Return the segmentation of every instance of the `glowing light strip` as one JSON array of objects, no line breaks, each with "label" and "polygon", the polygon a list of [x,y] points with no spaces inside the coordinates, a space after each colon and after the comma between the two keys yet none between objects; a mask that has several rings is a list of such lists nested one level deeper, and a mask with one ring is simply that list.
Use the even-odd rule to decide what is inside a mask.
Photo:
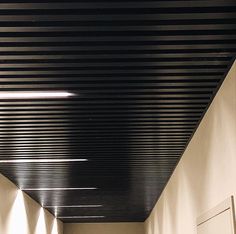
[{"label": "glowing light strip", "polygon": [[62,219],[82,219],[97,218],[105,218],[105,216],[61,216],[57,218]]},{"label": "glowing light strip", "polygon": [[70,188],[21,188],[21,190],[26,191],[55,191],[70,190],[95,190],[98,188],[92,187],[80,187],[74,188],[68,187]]},{"label": "glowing light strip", "polygon": [[61,208],[92,208],[101,207],[104,205],[69,205],[67,206],[43,206],[46,208],[56,208],[54,209]]},{"label": "glowing light strip", "polygon": [[0,160],[0,163],[47,163],[54,162],[52,163],[68,162],[84,162],[89,160],[87,159],[17,159],[13,160]]},{"label": "glowing light strip", "polygon": [[4,91],[0,92],[0,99],[17,99],[38,98],[60,98],[74,96],[74,94],[69,92],[63,91]]}]

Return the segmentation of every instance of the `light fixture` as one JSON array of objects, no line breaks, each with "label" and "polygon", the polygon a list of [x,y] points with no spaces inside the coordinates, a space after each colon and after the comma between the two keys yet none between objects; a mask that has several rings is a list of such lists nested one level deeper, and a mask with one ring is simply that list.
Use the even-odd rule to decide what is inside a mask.
[{"label": "light fixture", "polygon": [[62,219],[83,219],[98,218],[105,218],[105,216],[61,216],[57,218]]},{"label": "light fixture", "polygon": [[28,99],[33,98],[31,99],[44,98],[60,98],[74,96],[75,94],[65,91],[1,91],[0,94],[0,99]]},{"label": "light fixture", "polygon": [[26,191],[55,191],[70,190],[94,190],[98,188],[92,187],[76,187],[78,188],[74,187],[76,188],[71,187],[65,188],[67,187],[63,187],[61,188],[21,188],[21,190]]},{"label": "light fixture", "polygon": [[102,205],[67,205],[69,206],[66,205],[64,206],[43,206],[46,208],[56,208],[54,209],[61,208],[95,208],[104,206]]},{"label": "light fixture", "polygon": [[54,216],[57,217],[58,213],[58,211],[56,207],[55,209]]},{"label": "light fixture", "polygon": [[0,163],[48,163],[52,162],[53,163],[70,162],[84,162],[89,160],[87,159],[16,159],[12,160],[11,159],[7,160],[0,160]]}]

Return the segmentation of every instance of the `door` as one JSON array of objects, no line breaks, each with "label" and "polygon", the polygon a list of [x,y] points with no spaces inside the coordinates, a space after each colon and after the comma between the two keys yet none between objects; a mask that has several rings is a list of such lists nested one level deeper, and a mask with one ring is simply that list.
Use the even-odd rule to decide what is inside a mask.
[{"label": "door", "polygon": [[235,227],[234,212],[233,201],[233,197],[230,197],[230,198],[226,200],[222,203],[216,207],[209,211],[204,214],[197,219],[197,233],[200,234],[235,234]]}]

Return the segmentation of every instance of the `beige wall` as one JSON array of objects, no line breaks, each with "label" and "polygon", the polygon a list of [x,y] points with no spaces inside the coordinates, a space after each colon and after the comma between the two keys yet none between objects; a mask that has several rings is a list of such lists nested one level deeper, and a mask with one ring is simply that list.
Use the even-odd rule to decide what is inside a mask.
[{"label": "beige wall", "polygon": [[234,64],[221,87],[194,136],[191,141],[165,189],[150,216],[145,223],[146,234],[192,234],[196,233],[196,218],[204,212],[210,209],[231,195],[236,196],[236,64]]},{"label": "beige wall", "polygon": [[3,234],[63,234],[63,225],[60,221],[56,221],[52,215],[47,211],[43,210],[38,203],[37,203],[27,195],[22,192],[12,183],[2,175],[0,173],[0,233]]},{"label": "beige wall", "polygon": [[79,224],[64,224],[64,234],[144,234],[144,227],[143,223],[83,223]]}]

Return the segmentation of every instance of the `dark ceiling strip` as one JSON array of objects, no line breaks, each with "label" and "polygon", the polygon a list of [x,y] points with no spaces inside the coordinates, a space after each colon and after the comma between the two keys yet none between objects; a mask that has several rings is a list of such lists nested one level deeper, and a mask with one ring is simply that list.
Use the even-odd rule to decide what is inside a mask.
[{"label": "dark ceiling strip", "polygon": [[[12,143],[8,144],[4,142],[4,144],[2,144],[0,143],[1,150],[2,149],[10,147],[9,149],[17,149],[18,146],[22,148],[19,149],[37,149],[37,147],[39,147],[43,149],[48,149],[52,148],[59,149],[59,148],[66,149],[71,147],[71,149],[76,149],[82,147],[88,147],[89,145],[89,141],[86,145],[85,143],[81,144],[74,144],[66,143],[68,144],[62,143],[31,143],[27,144],[23,143]],[[135,143],[134,143],[130,142],[126,144],[124,144],[124,146],[128,146],[129,145],[132,147],[139,148],[139,147],[143,148],[143,147],[147,146],[151,147],[156,145],[156,142]],[[172,146],[174,147],[185,146],[185,144],[180,142],[181,143],[163,143],[165,144],[160,143],[157,145],[161,147],[159,148]],[[107,146],[108,148],[113,147],[120,146],[119,142],[118,144],[109,142],[105,144],[107,145],[100,145],[96,147],[98,148],[102,148]]]},{"label": "dark ceiling strip", "polygon": [[[22,36],[14,37],[8,37],[5,33],[3,38],[3,36],[0,37],[0,42],[55,42],[79,42],[77,43],[84,41],[88,42],[89,41],[106,41],[107,43],[111,41],[122,41],[133,41],[133,37],[131,36],[122,36],[118,37],[112,36],[96,36],[98,37],[92,36],[85,36],[81,37],[75,36],[44,36],[46,37],[32,36],[33,35],[26,37]],[[197,35],[174,35],[168,36],[170,35],[150,36],[136,36],[136,41],[179,41],[179,40],[183,41],[196,40],[196,41],[201,40],[211,41],[217,40],[236,39],[236,37],[235,32],[231,33],[224,32],[226,33],[224,34],[218,34],[220,35],[214,34],[216,35],[212,34],[207,35],[203,34]],[[0,19],[1,21],[1,17],[0,15]]]},{"label": "dark ceiling strip", "polygon": [[[235,35],[235,28],[231,29],[215,30],[209,30],[211,29],[205,30],[206,29],[195,31],[197,30],[182,30],[178,29],[172,30],[157,30],[154,25],[152,30],[134,30],[135,27],[133,27],[133,30],[123,30],[125,31],[117,30],[110,30],[107,28],[103,30],[96,30],[92,30],[78,31],[80,32],[74,31],[59,31],[61,30],[50,32],[52,31],[32,31],[34,32],[26,31],[18,31],[14,32],[8,31],[0,31],[0,35],[4,38],[7,37],[12,38],[12,36],[16,38],[28,37],[36,39],[37,36],[39,39],[44,38],[42,39],[50,38],[48,39],[54,38],[56,42],[59,38],[69,38],[69,40],[83,40],[84,36],[86,38],[96,37],[95,38],[114,38],[114,36],[117,36],[116,40],[112,39],[112,41],[118,41],[119,38],[127,38],[129,40],[130,36],[135,36],[139,39],[142,38],[153,38],[158,37],[162,38],[165,36],[184,36],[182,35],[189,36],[195,35],[202,36],[206,36],[213,35],[211,36],[220,35],[220,36],[227,35]],[[148,41],[148,39],[143,40]],[[124,39],[121,41],[125,41]],[[235,11],[236,14],[236,8]],[[58,39],[55,38],[58,37]],[[104,39],[102,40],[108,40]]]},{"label": "dark ceiling strip", "polygon": [[[50,42],[34,43],[10,43],[0,42],[2,59],[4,54],[7,58],[21,58],[17,55],[22,55],[22,59],[32,58],[43,59],[40,61],[46,63],[53,59],[58,62],[69,62],[73,63],[79,61],[85,62],[87,61],[92,62],[92,58],[98,62],[102,62],[105,58],[102,57],[109,54],[111,58],[116,58],[119,54],[121,61],[126,61],[130,58],[137,60],[138,59],[145,59],[146,54],[157,55],[168,54],[174,56],[179,53],[184,55],[176,61],[187,60],[184,56],[186,54],[192,54],[192,60],[198,60],[193,55],[201,53],[208,53],[210,57],[212,53],[219,57],[217,53],[219,51],[223,55],[227,52],[231,52],[231,57],[235,49],[235,40],[217,40],[212,43],[209,41],[200,40],[195,43],[192,41],[171,41],[163,43],[158,43],[154,41],[141,41],[134,42],[130,41],[112,42],[108,41],[102,42],[80,42],[80,46],[76,45],[76,42],[73,42],[70,47],[65,47],[65,43],[60,43],[50,44]],[[26,45],[30,47],[27,51],[23,51]],[[57,44],[61,44],[62,48],[60,51]],[[137,57],[131,57],[133,53],[137,54]],[[78,59],[76,60],[68,61],[65,59]],[[122,54],[127,54],[128,57],[124,56],[121,57]],[[4,50],[3,46],[8,46]],[[85,55],[83,60],[81,55]],[[88,57],[89,55],[93,55],[93,57]],[[17,45],[18,49],[14,50]],[[144,53],[143,57],[139,56]],[[97,59],[101,56],[101,60]],[[208,60],[211,58],[204,58]],[[223,60],[225,58],[218,58]],[[33,61],[28,60],[29,63]],[[106,62],[113,62],[111,60]],[[161,61],[165,63],[165,60]]]},{"label": "dark ceiling strip", "polygon": [[[128,104],[123,106],[119,105],[114,105],[112,106],[108,104],[107,105],[103,105],[97,106],[96,104],[87,106],[81,106],[80,111],[91,110],[92,107],[95,113],[98,109],[100,111],[104,111],[108,108],[110,112],[118,110],[129,111],[138,110],[141,112],[144,110],[150,111],[154,110],[158,110],[160,112],[170,111],[171,112],[175,112],[179,110],[183,112],[185,112],[191,110],[200,110],[204,109],[204,103],[200,104],[202,103],[196,104],[194,103],[193,105],[189,104],[173,104],[169,105],[165,104],[159,105],[161,104],[146,104],[148,105]],[[0,110],[3,111],[11,111],[32,110],[39,110],[37,111],[46,110],[51,110],[64,111],[69,109],[73,111],[73,110],[77,110],[75,105],[67,105],[69,106],[57,105],[46,106],[34,105],[32,103],[32,106],[26,106],[22,105],[16,106],[8,105],[0,106]]]},{"label": "dark ceiling strip", "polygon": [[[151,140],[160,139],[164,140],[179,139],[177,140],[186,139],[184,140],[188,139],[188,135],[169,135],[145,134],[146,135],[142,134],[136,135],[138,134],[133,134],[131,139],[130,140],[140,139],[142,140],[147,139]],[[44,141],[56,139],[71,141],[78,139],[79,140],[85,139],[87,136],[82,137],[76,136],[78,137],[73,136],[67,137],[69,136],[57,136],[59,135],[50,136],[46,135],[42,136],[41,134],[40,139],[42,140],[46,140]],[[18,136],[20,135],[13,135],[11,136],[5,137],[1,137],[1,141],[8,140],[6,141],[13,140],[17,140],[15,139],[19,138],[19,141],[31,140],[31,138],[33,142],[36,138],[36,140],[40,137],[36,135]],[[110,138],[113,138],[119,141],[120,137],[116,135],[110,135]],[[106,136],[102,135],[104,136],[93,136],[96,137],[99,139],[107,137],[107,134]],[[132,136],[131,135],[131,134],[129,134],[126,139]]]},{"label": "dark ceiling strip", "polygon": [[[132,42],[93,42],[79,43],[85,45],[79,46],[75,43],[68,48],[63,49],[66,45],[60,42],[62,49],[59,50],[60,47],[55,43],[54,45],[48,42],[42,43],[0,43],[1,53],[1,57],[5,62],[4,56],[6,60],[18,61],[20,58],[22,63],[32,63],[39,62],[43,63],[62,62],[67,63],[90,62],[101,62],[105,61],[107,62],[118,61],[122,62],[126,61],[144,61],[150,59],[161,62],[172,61],[178,62],[181,61],[203,61],[197,57],[202,57],[205,61],[217,60],[221,61],[230,60],[229,56],[232,58],[234,50],[235,40],[217,40],[213,44],[206,41],[199,41],[195,43],[192,41],[185,42],[181,41],[176,42],[172,41],[164,44],[153,42],[144,41]],[[29,50],[23,50],[28,46]],[[166,53],[169,57],[163,57]],[[37,60],[32,62],[31,59]],[[198,48],[203,44],[202,48]],[[18,49],[14,49],[17,45]],[[175,57],[179,55],[179,59]],[[7,48],[3,49],[4,45]],[[203,55],[208,55],[207,57]]]},{"label": "dark ceiling strip", "polygon": [[93,129],[100,130],[102,131],[107,129],[112,130],[120,130],[122,125],[125,129],[166,129],[168,132],[168,129],[173,129],[173,127],[178,130],[185,129],[190,129],[196,125],[192,124],[181,124],[177,125],[177,124],[168,125],[164,125],[158,124],[160,125],[150,124],[148,123],[144,125],[133,125],[125,126],[122,124],[117,123],[118,126],[111,125],[91,126],[78,125],[66,126],[48,125],[49,126],[41,125],[37,125],[23,126],[19,125],[15,126],[13,125],[8,125],[0,126],[0,131],[18,131],[24,129],[22,130],[33,131],[39,129],[45,131],[51,131],[56,130],[54,131],[61,130],[89,130]]},{"label": "dark ceiling strip", "polygon": [[[93,52],[92,54],[88,54],[88,51],[81,51],[76,55],[21,55],[19,56],[15,55],[1,56],[0,54],[0,59],[4,61],[20,59],[22,61],[27,60],[28,63],[31,60],[40,59],[48,61],[48,60],[63,59],[87,59],[102,58],[100,59],[107,58],[105,59],[118,58],[127,58],[125,59],[134,58],[152,58],[165,60],[176,59],[174,60],[185,59],[191,59],[196,60],[196,58],[201,59],[207,59],[211,58],[215,59],[219,58],[223,58],[231,60],[233,56],[233,52],[224,52],[226,51],[215,52],[210,50],[206,50],[198,51],[200,50],[190,51],[185,50],[181,51],[175,51],[171,53],[166,53],[166,51],[145,50],[140,51],[138,50],[120,50],[120,49],[116,51],[114,50],[106,50],[96,51],[97,53]],[[92,48],[90,52],[94,51]]]},{"label": "dark ceiling strip", "polygon": [[[65,102],[61,103],[61,100],[56,101],[54,100],[48,100],[48,104],[46,104],[50,107],[55,105],[55,106],[68,104],[73,106],[78,104],[83,106],[88,105],[88,108],[93,106],[96,105],[98,109],[101,106],[108,105],[108,106],[114,103],[114,106],[119,105],[136,105],[140,104],[141,106],[144,105],[162,105],[166,107],[173,105],[182,105],[187,107],[192,105],[192,107],[197,106],[201,106],[206,104],[208,100],[207,98],[191,98],[191,96],[188,100],[183,98],[184,99],[176,99],[172,98],[164,100],[164,99],[141,100],[128,100],[124,103],[120,103],[120,100],[98,100],[101,102],[99,102],[95,100],[91,100],[83,99],[83,103],[82,100],[70,100],[69,102]],[[11,107],[14,105],[16,109],[17,108],[23,106],[33,106],[41,108],[44,108],[46,105],[44,101],[34,100],[28,101],[24,100],[20,100],[8,101],[4,100],[4,101],[0,100],[0,105],[2,108]]]},{"label": "dark ceiling strip", "polygon": [[[0,33],[5,33],[12,32],[16,33],[18,32],[22,33],[31,32],[29,33],[38,32],[43,32],[41,33],[50,32],[75,32],[73,31],[80,32],[103,32],[103,31],[107,32],[108,31],[121,32],[130,31],[128,32],[137,31],[176,31],[176,25],[150,25],[152,26],[146,25],[140,26],[138,25],[134,26],[134,25],[112,26],[105,26],[101,25],[93,26],[41,26],[36,26],[22,27],[24,26],[12,27],[4,26],[0,23]],[[193,27],[193,25],[179,25],[177,29],[185,31],[205,30],[209,31],[224,30],[233,30],[236,28],[236,24],[232,23],[233,24],[207,24],[197,25]]]},{"label": "dark ceiling strip", "polygon": [[[74,91],[74,95],[73,95],[67,99],[63,99],[65,104],[66,100],[68,104],[77,98],[83,98],[78,96],[82,92],[88,91],[93,92],[100,90],[104,91],[109,89],[113,90],[117,90],[121,89],[125,91],[127,90],[138,89],[138,91],[142,90],[142,84],[143,86],[143,90],[149,89],[150,90],[155,90],[164,91],[162,90],[169,92],[174,89],[175,85],[176,85],[177,92],[183,90],[187,91],[192,88],[196,91],[203,85],[204,85],[203,91],[206,91],[207,88],[215,87],[217,79],[211,80],[201,80],[197,83],[194,79],[185,82],[182,80],[178,80],[180,81],[174,79],[172,80],[167,77],[166,82],[159,80],[147,80],[145,85],[138,78],[135,83],[131,80],[124,81],[119,84],[115,80],[111,80],[107,82],[102,88],[102,86],[105,81],[98,82],[97,84],[91,84],[91,81],[86,83],[82,81],[68,81],[68,85],[74,84],[76,85],[80,85],[80,89],[78,91]],[[17,82],[11,81],[11,78],[9,77],[10,83],[9,81],[9,86],[12,85],[24,85],[24,84],[33,86],[45,84],[51,85],[54,81],[47,81],[43,82],[43,80],[35,83],[34,82]],[[35,102],[39,101],[43,99],[48,99],[50,103],[57,100],[62,101],[61,97],[48,98],[46,97],[30,98],[29,96],[28,101]],[[13,99],[14,95],[13,97],[5,100],[9,102],[13,100],[16,102],[20,100],[23,101],[24,97],[20,97]],[[7,85],[7,81],[2,81],[1,84],[3,85]],[[0,97],[3,101],[5,97]],[[60,85],[63,82],[58,81]],[[77,100],[78,103],[81,100]],[[20,76],[18,80],[20,81]],[[13,90],[9,93],[11,94]],[[70,91],[73,92],[73,89]]]},{"label": "dark ceiling strip", "polygon": [[[93,142],[94,141],[84,139],[80,139],[80,144],[77,144],[76,142],[78,141],[72,139],[71,138],[69,142],[68,139],[59,138],[55,137],[57,138],[44,138],[34,139],[36,138],[30,139],[25,138],[23,139],[2,139],[0,140],[0,144],[12,145],[13,144],[19,145],[42,144],[42,145],[46,142],[51,145],[56,144],[71,144],[73,145],[75,143],[78,145],[83,144],[88,144]],[[129,139],[129,141],[126,141],[125,146],[127,143],[131,143],[131,145],[135,143],[141,144],[144,143],[161,144],[159,145],[166,144],[170,144],[170,145],[174,144],[185,143],[186,139],[185,138],[181,139],[175,139],[169,138],[171,139],[165,139],[154,137],[150,140],[151,139],[142,139],[144,138],[136,139]],[[110,140],[102,139],[100,138],[95,141],[101,144],[106,143],[109,145],[112,144],[116,145],[119,142],[118,139],[110,138]]]},{"label": "dark ceiling strip", "polygon": [[[0,111],[0,115],[4,116],[5,115],[10,115],[8,116],[17,115],[26,115],[24,116],[35,114],[41,115],[46,114],[52,114],[50,115],[60,114],[73,116],[74,114],[78,114],[82,116],[86,114],[87,115],[88,113],[86,112],[91,111],[91,112],[90,116],[99,116],[105,114],[107,114],[107,116],[113,115],[117,112],[117,116],[120,116],[120,109],[112,109],[108,110],[96,109],[92,111],[90,109],[80,110],[74,110],[72,109],[68,111],[68,110],[39,110],[28,110],[24,111],[20,110],[14,110],[6,111],[8,110]],[[187,116],[190,114],[196,113],[200,113],[202,109],[173,109],[166,109],[162,110],[154,109],[132,109],[125,109],[121,108],[122,110],[122,115],[123,115],[127,114],[128,116],[132,114],[139,115],[145,112],[147,114],[160,114],[160,116],[163,112],[166,116],[174,114],[183,114]]]},{"label": "dark ceiling strip", "polygon": [[216,61],[208,61],[207,65],[204,61],[185,61],[181,62],[181,61],[178,62],[174,61],[172,62],[168,61],[168,62],[142,61],[134,62],[130,61],[128,65],[126,60],[126,62],[107,62],[107,61],[100,63],[87,62],[87,64],[84,60],[82,63],[41,63],[28,63],[30,64],[24,63],[8,63],[0,64],[0,68],[5,70],[10,69],[18,69],[23,68],[30,69],[48,68],[52,69],[63,68],[65,69],[74,68],[98,67],[98,66],[103,67],[125,67],[136,67],[134,66],[149,67],[154,66],[157,68],[162,68],[162,69],[166,67],[177,68],[177,67],[184,68],[194,68],[198,66],[202,68],[206,67],[211,68],[219,68],[218,66],[222,67],[226,67],[227,65],[227,61],[220,61],[214,60]]},{"label": "dark ceiling strip", "polygon": [[[184,64],[186,68],[193,68],[197,66],[204,66],[207,68],[220,68],[217,66],[225,67],[223,66],[227,65],[227,61],[208,61],[208,65],[205,65],[207,61],[196,62],[198,61],[180,62],[161,62],[163,63],[157,62],[144,62],[140,61],[142,62],[133,62],[135,63],[130,62],[130,66],[135,66],[144,65],[145,67],[149,66],[158,66],[156,67],[165,66],[169,66],[169,68],[174,68],[177,66],[183,67]],[[31,64],[23,63],[16,63],[18,64],[10,63],[3,63],[1,64],[0,65],[0,69],[5,69],[3,70],[12,69],[17,69],[21,68],[22,70],[25,66],[26,69],[31,69],[29,68],[36,69],[40,68],[44,69],[51,68],[49,69],[66,68],[73,68],[77,67],[78,68],[84,66],[84,64],[82,63],[77,63],[73,64],[69,63],[51,63],[47,64],[43,63],[29,63]],[[109,66],[126,67],[127,63],[114,62],[109,64],[107,65]],[[94,63],[90,63],[86,64],[87,68],[91,66],[92,69],[94,66],[99,66],[103,67],[103,64],[107,66],[105,62],[101,64]],[[28,82],[30,82],[36,83],[40,81],[31,79],[31,81],[29,79]],[[15,82],[24,82],[20,80],[19,80],[15,80]],[[47,82],[46,78],[43,82]],[[157,84],[162,86],[162,83]],[[80,80],[77,80],[78,84]],[[118,81],[116,85],[119,85]],[[85,86],[83,84],[83,83],[81,85]],[[182,85],[186,85],[185,83]],[[136,85],[138,84],[134,84],[132,85]],[[76,82],[76,79],[74,79],[75,81]],[[10,82],[12,82],[11,79]],[[144,83],[141,84],[144,85]],[[95,84],[90,84],[93,85]],[[105,85],[107,84],[102,84]]]},{"label": "dark ceiling strip", "polygon": [[43,9],[43,10],[48,9],[54,10],[61,9],[105,9],[116,8],[120,9],[125,8],[125,9],[144,8],[185,8],[208,7],[236,6],[235,0],[222,1],[224,0],[215,0],[213,6],[211,1],[188,1],[188,5],[183,1],[172,1],[172,5],[167,1],[147,1],[143,2],[133,1],[126,1],[125,4],[121,4],[120,1],[112,2],[114,1],[108,1],[92,2],[88,1],[88,2],[84,1],[80,2],[73,2],[73,4],[65,2],[57,2],[57,4],[49,3],[51,2],[45,3],[16,3],[18,4],[10,3],[1,3],[0,8],[8,10],[13,9],[20,10],[20,9],[24,10]]},{"label": "dark ceiling strip", "polygon": [[[45,75],[55,74],[59,73],[64,75],[69,74],[75,74],[79,75],[86,74],[114,74],[112,73],[120,74],[124,74],[124,73],[128,74],[137,72],[143,74],[156,73],[156,75],[166,74],[181,73],[189,74],[190,75],[192,73],[197,72],[197,68],[193,69],[189,68],[189,69],[180,68],[176,69],[158,69],[144,68],[136,67],[138,68],[134,68],[126,69],[124,68],[120,69],[116,68],[116,69],[112,68],[106,70],[105,68],[96,69],[90,70],[91,68],[84,69],[70,70],[56,70],[48,71],[44,69],[42,70],[38,70],[32,71],[34,70],[27,71],[27,68],[23,71],[0,71],[0,75],[31,75],[38,74],[36,75],[47,74]],[[220,75],[225,70],[222,68],[201,68],[203,69],[199,69],[199,73],[200,72],[205,74],[212,73]]]},{"label": "dark ceiling strip", "polygon": [[[106,20],[110,21],[111,17],[113,21],[123,20],[121,21],[128,20],[126,21],[133,20],[138,20],[142,19],[143,21],[152,20],[191,20],[202,19],[200,20],[207,19],[228,19],[235,18],[235,12],[211,13],[213,12],[199,13],[172,13],[174,14],[168,13],[151,13],[149,14],[135,13],[135,11],[129,11],[130,12],[122,15],[122,11],[118,11],[120,12],[116,14],[81,14],[75,15],[71,14],[59,15],[16,15],[0,15],[0,21],[63,21],[63,22],[70,21],[102,21]],[[109,13],[109,11],[106,12]],[[63,16],[63,20],[62,19]]]}]

